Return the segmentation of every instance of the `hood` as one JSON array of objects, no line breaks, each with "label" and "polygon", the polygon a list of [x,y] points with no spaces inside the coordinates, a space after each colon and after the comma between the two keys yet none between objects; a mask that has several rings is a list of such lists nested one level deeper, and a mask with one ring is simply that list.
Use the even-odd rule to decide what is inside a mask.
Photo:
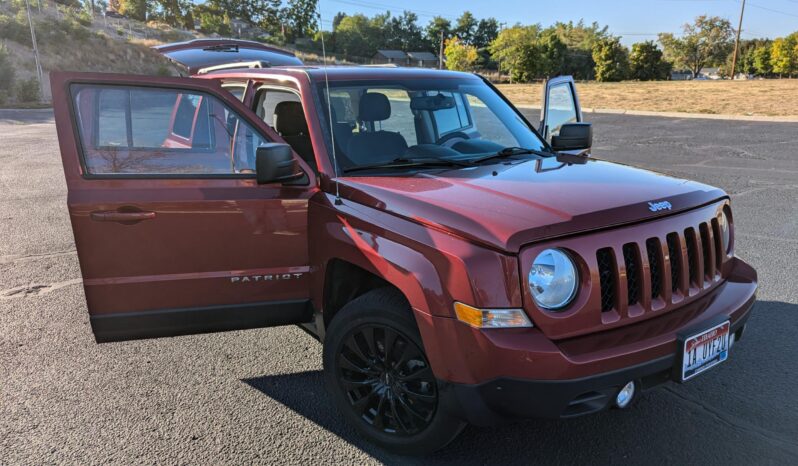
[{"label": "hood", "polygon": [[716,200],[727,195],[718,188],[649,171],[590,158],[583,164],[564,164],[553,158],[542,160],[439,171],[428,171],[405,176],[348,177],[340,179],[342,195],[352,200],[504,251],[518,252],[525,243],[651,219],[694,208]]}]

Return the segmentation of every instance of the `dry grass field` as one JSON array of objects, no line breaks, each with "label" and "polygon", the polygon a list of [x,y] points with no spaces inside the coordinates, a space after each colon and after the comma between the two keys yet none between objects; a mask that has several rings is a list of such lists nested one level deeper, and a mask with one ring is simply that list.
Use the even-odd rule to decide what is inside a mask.
[{"label": "dry grass field", "polygon": [[[798,116],[798,79],[773,79],[767,80],[733,81],[675,81],[602,83],[593,82],[577,83],[581,104],[585,108],[634,110],[741,115]],[[517,105],[540,106],[541,84],[504,84],[497,87]]]}]

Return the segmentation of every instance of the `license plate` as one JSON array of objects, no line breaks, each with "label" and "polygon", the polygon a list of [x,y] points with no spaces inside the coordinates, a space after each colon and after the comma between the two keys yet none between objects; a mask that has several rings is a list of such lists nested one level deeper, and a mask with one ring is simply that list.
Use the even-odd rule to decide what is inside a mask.
[{"label": "license plate", "polygon": [[716,326],[697,334],[688,337],[684,340],[682,366],[682,380],[688,380],[719,364],[728,358],[729,346],[730,324],[728,320]]}]

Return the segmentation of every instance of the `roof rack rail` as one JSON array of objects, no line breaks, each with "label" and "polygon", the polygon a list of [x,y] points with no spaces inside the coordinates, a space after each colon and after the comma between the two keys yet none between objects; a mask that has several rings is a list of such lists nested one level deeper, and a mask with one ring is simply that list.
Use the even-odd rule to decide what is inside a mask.
[{"label": "roof rack rail", "polygon": [[238,62],[227,63],[203,68],[198,70],[197,74],[206,74],[215,71],[231,69],[249,68],[251,69],[268,68],[271,66],[269,62],[261,60],[256,61]]}]

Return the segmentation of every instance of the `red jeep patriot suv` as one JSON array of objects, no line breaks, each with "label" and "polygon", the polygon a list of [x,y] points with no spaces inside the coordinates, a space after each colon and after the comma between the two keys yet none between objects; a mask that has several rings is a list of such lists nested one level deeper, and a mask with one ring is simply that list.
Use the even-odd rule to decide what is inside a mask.
[{"label": "red jeep patriot suv", "polygon": [[570,417],[628,405],[640,391],[668,381],[685,382],[727,359],[733,343],[741,337],[757,288],[756,271],[734,255],[734,221],[728,195],[718,188],[591,158],[591,126],[583,121],[573,81],[566,76],[546,82],[540,126],[536,128],[487,81],[475,75],[445,71],[378,67],[306,67],[290,53],[246,41],[200,40],[157,48],[189,71],[186,78],[80,73],[52,74],[55,116],[68,191],[68,204],[94,336],[103,342],[297,324],[322,341],[325,378],[335,404],[364,437],[386,448],[405,453],[425,453],[448,444],[467,423],[482,424],[531,417]]}]

